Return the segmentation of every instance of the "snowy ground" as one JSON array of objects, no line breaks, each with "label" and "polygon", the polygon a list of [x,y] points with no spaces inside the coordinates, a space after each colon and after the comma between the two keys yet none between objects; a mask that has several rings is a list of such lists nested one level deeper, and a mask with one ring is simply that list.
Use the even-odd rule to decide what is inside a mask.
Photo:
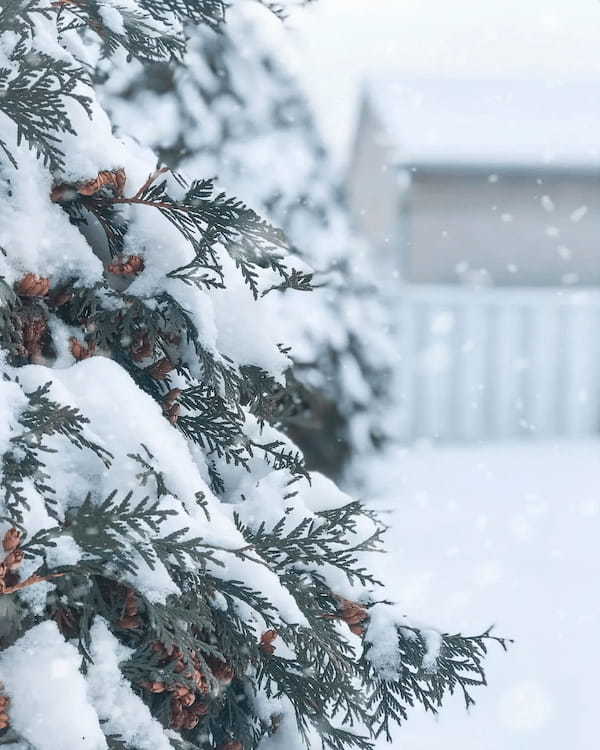
[{"label": "snowy ground", "polygon": [[410,616],[452,630],[478,633],[494,622],[499,633],[517,640],[507,655],[495,648],[488,661],[489,688],[478,690],[476,707],[467,714],[457,698],[436,718],[414,712],[409,722],[398,732],[393,747],[416,750],[591,750],[597,748],[597,677],[600,672],[598,637],[600,633],[600,443],[594,442],[551,443],[398,451],[366,465],[374,506],[390,509],[391,529],[388,544],[392,553],[380,559],[381,571]]}]

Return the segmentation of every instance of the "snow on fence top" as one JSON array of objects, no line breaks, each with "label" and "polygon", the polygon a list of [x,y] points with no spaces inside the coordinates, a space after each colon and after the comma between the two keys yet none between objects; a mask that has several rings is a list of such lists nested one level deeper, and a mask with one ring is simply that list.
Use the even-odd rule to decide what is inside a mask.
[{"label": "snow on fence top", "polygon": [[405,164],[429,166],[518,166],[522,168],[594,170],[600,168],[600,98],[597,84],[583,81],[543,81],[424,78],[404,79],[396,77],[370,80],[366,88],[366,101],[370,112],[375,115],[382,132],[391,145],[400,149],[400,161]]}]

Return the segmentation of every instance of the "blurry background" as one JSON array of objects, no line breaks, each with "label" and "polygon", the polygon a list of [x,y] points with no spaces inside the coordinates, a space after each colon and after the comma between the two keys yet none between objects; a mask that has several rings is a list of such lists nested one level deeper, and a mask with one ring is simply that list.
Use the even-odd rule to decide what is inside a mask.
[{"label": "blurry background", "polygon": [[600,658],[593,643],[600,624],[598,600],[600,499],[600,299],[597,287],[600,271],[600,6],[596,0],[455,0],[321,0],[292,18],[298,49],[297,67],[348,195],[352,221],[369,236],[369,259],[393,322],[394,372],[390,401],[392,441],[381,452],[359,455],[348,473],[348,485],[389,515],[392,553],[382,562],[382,573],[408,611],[452,629],[481,630],[493,622],[517,641],[507,656],[490,654],[489,688],[478,695],[478,705],[466,715],[459,697],[437,717],[413,716],[396,736],[394,747],[416,750],[592,750],[597,747],[594,700]]},{"label": "blurry background", "polygon": [[511,437],[578,436],[596,433],[600,426],[600,295],[595,288],[600,280],[600,99],[598,95],[600,6],[595,0],[508,2],[416,2],[321,0],[293,18],[300,53],[298,67],[347,191],[352,220],[371,243],[377,279],[395,310],[400,344],[396,433],[403,439],[469,440]]}]

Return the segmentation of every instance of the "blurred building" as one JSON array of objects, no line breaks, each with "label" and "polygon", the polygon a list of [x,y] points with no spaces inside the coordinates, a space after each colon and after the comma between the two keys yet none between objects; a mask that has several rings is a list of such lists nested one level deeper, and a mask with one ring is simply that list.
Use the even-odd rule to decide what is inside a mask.
[{"label": "blurred building", "polygon": [[349,195],[357,221],[379,250],[387,265],[409,281],[432,283],[474,282],[507,285],[600,284],[600,87],[576,83],[547,85],[541,82],[425,79],[412,81],[383,80],[369,83],[363,99],[349,179]]},{"label": "blurred building", "polygon": [[478,440],[519,436],[575,436],[598,432],[600,425],[600,170],[600,88],[582,83],[548,84],[528,81],[396,80],[371,81],[364,93],[348,178],[348,195],[354,218],[375,247],[377,269],[398,309],[401,363],[398,374],[398,435],[407,441],[418,438]]}]

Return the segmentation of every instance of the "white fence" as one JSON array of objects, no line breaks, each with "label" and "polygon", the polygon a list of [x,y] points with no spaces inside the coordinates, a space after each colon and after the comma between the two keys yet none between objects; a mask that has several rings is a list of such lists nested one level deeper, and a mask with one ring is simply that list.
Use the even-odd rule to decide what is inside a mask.
[{"label": "white fence", "polygon": [[400,361],[398,371],[398,387],[402,405],[398,436],[405,440],[426,437],[443,440],[470,440],[507,438],[513,436],[579,436],[598,432],[600,425],[600,291],[527,288],[502,288],[472,289],[461,287],[404,285],[399,289],[400,331]]}]

